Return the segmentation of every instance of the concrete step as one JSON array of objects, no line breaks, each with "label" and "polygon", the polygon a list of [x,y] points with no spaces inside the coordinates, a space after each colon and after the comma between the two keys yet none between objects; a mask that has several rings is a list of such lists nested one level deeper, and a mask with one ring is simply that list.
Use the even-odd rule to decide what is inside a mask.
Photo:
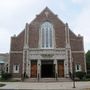
[{"label": "concrete step", "polygon": [[27,78],[29,79],[25,79],[24,82],[69,82],[73,81],[69,78],[57,78],[59,79],[53,78],[43,78],[39,79],[33,78]]},{"label": "concrete step", "polygon": [[90,90],[90,89],[81,89],[74,88],[70,89],[0,89],[1,90]]}]

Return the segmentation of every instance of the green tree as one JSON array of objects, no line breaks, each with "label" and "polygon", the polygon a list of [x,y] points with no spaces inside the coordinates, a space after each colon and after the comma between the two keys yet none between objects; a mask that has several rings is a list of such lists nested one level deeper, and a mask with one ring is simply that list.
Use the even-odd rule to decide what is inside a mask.
[{"label": "green tree", "polygon": [[87,69],[87,73],[89,73],[90,75],[90,50],[88,50],[88,52],[86,54],[86,59]]}]

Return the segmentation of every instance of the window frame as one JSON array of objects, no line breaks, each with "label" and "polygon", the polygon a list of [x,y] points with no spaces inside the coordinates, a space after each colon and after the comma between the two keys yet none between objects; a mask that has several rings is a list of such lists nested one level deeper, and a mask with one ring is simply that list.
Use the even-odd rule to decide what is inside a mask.
[{"label": "window frame", "polygon": [[76,72],[81,71],[81,64],[76,64],[75,68]]},{"label": "window frame", "polygon": [[16,64],[14,65],[13,66],[13,72],[15,73],[19,73],[19,66],[20,65]]},{"label": "window frame", "polygon": [[[40,44],[39,44],[41,49],[53,49],[54,47],[54,28],[52,23],[48,21],[46,21],[42,23],[40,27]],[[48,30],[47,31],[47,29],[48,29]],[[47,37],[47,35],[48,35],[48,36]]]}]

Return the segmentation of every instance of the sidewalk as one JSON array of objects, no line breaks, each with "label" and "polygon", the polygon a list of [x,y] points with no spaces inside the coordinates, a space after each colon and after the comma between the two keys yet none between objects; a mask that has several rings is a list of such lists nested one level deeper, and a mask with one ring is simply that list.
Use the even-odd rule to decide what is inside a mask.
[{"label": "sidewalk", "polygon": [[73,82],[48,82],[50,83],[46,82],[48,83],[42,82],[44,83],[40,82],[34,82],[36,83],[28,82],[0,82],[1,83],[7,84],[3,87],[0,87],[0,89],[9,89],[7,90],[14,89],[23,89],[27,90],[25,89],[34,90],[49,90],[47,89],[52,90],[85,90],[85,88],[90,88],[90,82],[76,82],[75,84],[76,88],[73,89],[72,86],[73,88]]}]

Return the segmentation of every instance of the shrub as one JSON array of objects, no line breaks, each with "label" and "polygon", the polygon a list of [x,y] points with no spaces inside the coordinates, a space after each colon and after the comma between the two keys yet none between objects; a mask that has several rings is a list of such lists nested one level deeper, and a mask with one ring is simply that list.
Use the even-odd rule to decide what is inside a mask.
[{"label": "shrub", "polygon": [[2,72],[1,77],[3,80],[7,80],[11,78],[13,76],[9,73],[3,73]]},{"label": "shrub", "polygon": [[5,86],[5,84],[0,84],[0,88],[1,87]]},{"label": "shrub", "polygon": [[88,74],[87,73],[86,78],[90,78],[90,74]]},{"label": "shrub", "polygon": [[79,78],[80,80],[84,78],[86,74],[87,73],[83,72],[79,71],[81,72],[77,72],[76,71],[75,76]]}]

